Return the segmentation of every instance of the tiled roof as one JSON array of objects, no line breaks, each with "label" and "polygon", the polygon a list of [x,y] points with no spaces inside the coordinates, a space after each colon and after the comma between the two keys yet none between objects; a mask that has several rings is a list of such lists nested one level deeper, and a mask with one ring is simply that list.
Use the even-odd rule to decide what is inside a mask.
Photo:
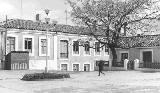
[{"label": "tiled roof", "polygon": [[52,31],[57,31],[65,33],[78,34],[88,34],[88,32],[86,28],[77,26],[64,25],[58,24],[54,25],[56,24],[47,24],[44,22],[37,22],[30,20],[15,19],[11,19],[7,21],[7,25],[5,25],[5,21],[0,23],[0,27],[4,27],[5,29],[5,27],[10,28],[19,29],[34,30],[47,31],[45,30],[50,29]]},{"label": "tiled roof", "polygon": [[142,47],[149,47],[160,46],[160,34],[156,35],[149,35],[139,36],[127,37],[123,37],[119,39],[118,47],[123,48],[127,48]]},{"label": "tiled roof", "polygon": [[[78,34],[87,34],[85,35],[89,34],[89,32],[87,28],[83,27],[75,26],[65,25],[55,24],[57,25],[51,24],[47,24],[43,22],[35,22],[31,20],[14,19],[10,19],[10,21],[9,19],[6,26],[5,23],[6,22],[1,22],[0,25],[0,27],[4,28],[4,27],[16,29],[22,29],[31,30],[35,30],[46,31],[48,28],[52,30],[53,31],[65,33]],[[124,37],[120,38],[118,43],[118,47],[122,48],[139,47],[147,47],[160,46],[160,35],[145,35],[143,36],[126,37]],[[103,35],[103,31],[100,31],[96,34],[100,35]]]}]

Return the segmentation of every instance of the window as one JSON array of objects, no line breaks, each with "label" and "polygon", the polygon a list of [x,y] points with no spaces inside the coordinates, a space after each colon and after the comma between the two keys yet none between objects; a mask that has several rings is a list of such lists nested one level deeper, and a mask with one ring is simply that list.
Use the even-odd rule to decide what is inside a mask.
[{"label": "window", "polygon": [[49,55],[50,57],[50,50],[51,52],[50,43],[50,38],[49,36],[47,40],[46,37],[42,36],[39,36],[39,56],[46,56],[46,52],[48,57]]},{"label": "window", "polygon": [[25,47],[25,51],[30,51],[28,52],[32,53],[32,38],[26,38],[24,39],[25,43],[24,41],[25,45],[23,46]]},{"label": "window", "polygon": [[79,71],[79,64],[73,64],[73,71]]},{"label": "window", "polygon": [[128,59],[128,53],[121,53],[121,59],[122,63],[125,59]]},{"label": "window", "polygon": [[90,64],[84,64],[84,71],[90,71]]},{"label": "window", "polygon": [[41,54],[46,54],[47,47],[47,43],[46,39],[41,39]]},{"label": "window", "polygon": [[7,37],[7,49],[6,53],[8,53],[12,51],[15,51],[15,37]]},{"label": "window", "polygon": [[95,55],[100,55],[100,43],[99,42],[95,42]]},{"label": "window", "polygon": [[105,47],[105,55],[108,55],[109,53],[109,49],[107,45],[103,46]]},{"label": "window", "polygon": [[90,44],[87,40],[85,44],[84,43],[85,54],[90,55]]},{"label": "window", "polygon": [[68,41],[66,40],[60,40],[60,58],[68,58]]},{"label": "window", "polygon": [[61,64],[61,71],[67,71],[67,64]]},{"label": "window", "polygon": [[77,41],[73,41],[73,53],[75,54],[79,54],[79,42]]}]

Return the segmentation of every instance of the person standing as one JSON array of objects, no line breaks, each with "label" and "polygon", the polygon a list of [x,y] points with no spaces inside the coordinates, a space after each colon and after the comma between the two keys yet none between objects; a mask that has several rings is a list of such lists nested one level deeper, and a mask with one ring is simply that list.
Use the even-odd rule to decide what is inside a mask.
[{"label": "person standing", "polygon": [[106,74],[102,72],[103,70],[104,63],[101,59],[98,64],[99,70],[99,75],[97,76],[100,76],[100,73],[104,74],[104,75]]}]

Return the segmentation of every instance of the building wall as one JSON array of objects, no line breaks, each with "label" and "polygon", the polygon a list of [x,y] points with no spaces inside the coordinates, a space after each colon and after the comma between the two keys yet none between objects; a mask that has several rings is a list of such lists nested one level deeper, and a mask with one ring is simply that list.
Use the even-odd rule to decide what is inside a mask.
[{"label": "building wall", "polygon": [[129,51],[129,60],[141,59],[140,58],[140,49],[136,48],[130,48]]},{"label": "building wall", "polygon": [[[49,41],[49,50],[47,50],[51,53],[49,53],[48,62],[48,68],[51,70],[61,70],[61,64],[68,64],[68,69],[69,71],[73,71],[73,64],[79,64],[79,71],[84,71],[84,64],[89,64],[90,66],[90,71],[93,71],[94,69],[96,60],[104,60],[108,61],[109,60],[109,56],[108,54],[106,55],[103,48],[103,51],[101,48],[101,55],[99,56],[95,55],[94,49],[89,50],[91,51],[91,52],[89,56],[84,55],[84,47],[81,46],[80,49],[80,55],[73,55],[73,41],[78,39],[80,38],[82,38],[77,35],[65,34],[61,34],[55,35],[54,33],[50,33],[52,34],[48,35]],[[7,36],[11,36],[16,38],[16,46],[15,50],[18,51],[24,51],[24,37],[32,37],[33,41],[33,46],[32,44],[33,49],[33,53],[31,55],[30,53],[29,62],[29,69],[45,69],[46,63],[46,56],[40,56],[39,49],[39,38],[44,37],[45,39],[45,33],[43,32],[34,31],[30,30],[24,30],[12,29],[8,31]],[[69,44],[69,48],[68,49],[69,51],[69,55],[68,59],[61,59],[60,56],[60,40],[68,40]],[[83,36],[81,37],[85,37],[87,36]],[[93,41],[92,43],[94,43]]]},{"label": "building wall", "polygon": [[[101,54],[100,56],[96,56],[94,52],[95,51],[94,49],[90,49],[90,53],[92,54],[88,55],[84,55],[84,47],[80,46],[80,54],[78,55],[73,55],[73,41],[78,39],[82,37],[80,37],[75,35],[59,35],[58,38],[58,42],[57,47],[60,47],[60,40],[68,40],[69,44],[69,55],[68,59],[61,59],[60,56],[60,50],[57,51],[58,55],[57,53],[58,57],[58,69],[61,70],[61,64],[68,64],[68,69],[69,71],[73,71],[73,64],[79,64],[80,68],[79,71],[84,71],[84,64],[90,64],[90,71],[93,71],[94,69],[96,60],[104,60],[109,61],[109,55],[105,55],[104,52],[104,50],[101,50]],[[92,43],[94,42],[89,42]]]},{"label": "building wall", "polygon": [[137,48],[123,49],[117,49],[118,60],[120,60],[121,56],[120,53],[123,51],[128,51],[129,55],[129,60],[133,60],[138,59],[141,61],[139,62],[143,62],[143,52],[146,51],[151,51],[152,53],[152,62],[160,62],[160,56],[159,58],[160,52],[160,47],[143,47],[141,48]]},{"label": "building wall", "polygon": [[154,47],[153,50],[153,62],[157,62],[160,63],[160,47]]},{"label": "building wall", "polygon": [[1,31],[0,36],[0,50],[1,48],[0,57],[1,61],[2,59],[3,53],[2,52],[3,48],[2,50],[4,44],[3,43],[3,36],[2,38],[3,34]]},{"label": "building wall", "polygon": [[122,49],[118,48],[117,50],[116,48],[117,58],[117,62],[120,62],[121,60],[121,53],[129,53],[129,50],[127,49]]},{"label": "building wall", "polygon": [[117,61],[120,62],[121,60],[121,53],[128,53],[128,60],[131,60],[140,59],[140,49],[136,48],[124,49],[119,49],[121,48],[117,49],[116,48],[117,54]]},{"label": "building wall", "polygon": [[[46,38],[44,33],[29,33],[32,31],[30,30],[31,31],[27,30],[23,30],[11,29],[10,31],[9,29],[7,36],[12,36],[17,38],[15,39],[18,39],[16,43],[16,51],[24,51],[24,37],[33,37],[33,42],[32,46],[33,48],[33,52],[34,53],[30,54],[29,61],[29,69],[45,69],[46,63],[46,57],[45,55],[41,56],[39,50],[39,38],[44,37],[42,38]],[[57,68],[57,62],[55,62],[54,57],[54,48],[53,50],[54,46],[53,48],[54,44],[54,38],[53,40],[54,36],[51,34],[49,35],[48,36],[49,46],[48,46],[49,48],[48,53],[49,51],[48,62],[48,68],[51,69],[52,69],[56,70]]]}]

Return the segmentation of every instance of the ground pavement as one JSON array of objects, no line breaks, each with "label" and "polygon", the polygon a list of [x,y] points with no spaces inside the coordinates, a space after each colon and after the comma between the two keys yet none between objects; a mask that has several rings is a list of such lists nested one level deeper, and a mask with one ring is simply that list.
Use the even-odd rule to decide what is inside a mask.
[{"label": "ground pavement", "polygon": [[26,73],[33,73],[33,71],[6,71],[2,70],[1,72],[0,70],[0,93],[160,93],[160,72],[151,72],[131,71],[107,71],[103,72],[107,75],[104,75],[98,76],[98,72],[94,71],[95,72],[70,72],[70,74],[71,78],[65,79],[46,80],[44,81],[21,81],[20,78]]}]

